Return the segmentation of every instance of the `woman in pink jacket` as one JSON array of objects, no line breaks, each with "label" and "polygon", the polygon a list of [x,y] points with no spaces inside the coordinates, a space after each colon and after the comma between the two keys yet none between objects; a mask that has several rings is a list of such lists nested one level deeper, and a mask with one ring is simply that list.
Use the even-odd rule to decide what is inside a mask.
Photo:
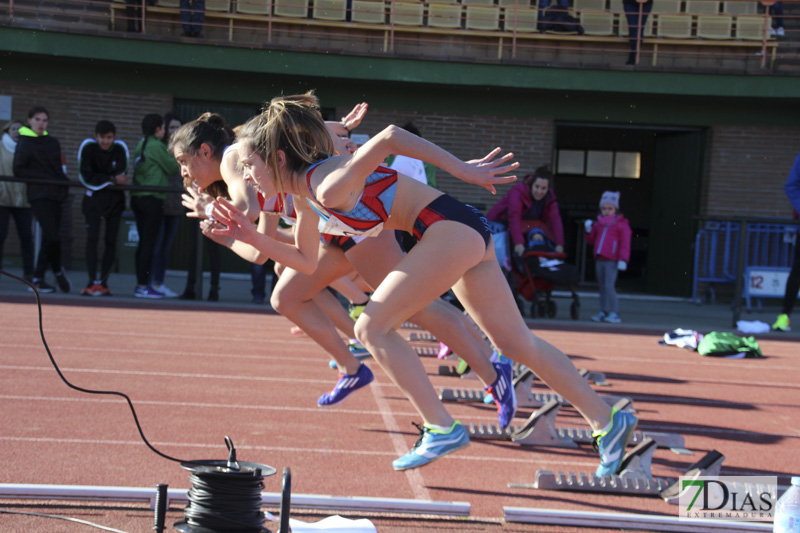
[{"label": "woman in pink jacket", "polygon": [[587,243],[593,246],[593,255],[595,259],[597,281],[599,286],[600,304],[601,312],[591,317],[592,321],[599,322],[621,323],[618,311],[618,301],[615,287],[618,271],[626,270],[630,257],[631,230],[628,221],[619,211],[620,192],[604,191],[600,201],[600,213],[595,224],[592,220],[586,220],[585,229],[588,234],[586,238]]},{"label": "woman in pink jacket", "polygon": [[556,252],[563,253],[564,245],[564,231],[555,195],[552,189],[553,177],[551,172],[544,166],[538,168],[534,174],[526,175],[522,182],[514,186],[487,214],[487,218],[492,221],[507,223],[515,255],[520,256],[525,252],[528,232],[532,229],[537,228],[543,230],[553,243]]}]

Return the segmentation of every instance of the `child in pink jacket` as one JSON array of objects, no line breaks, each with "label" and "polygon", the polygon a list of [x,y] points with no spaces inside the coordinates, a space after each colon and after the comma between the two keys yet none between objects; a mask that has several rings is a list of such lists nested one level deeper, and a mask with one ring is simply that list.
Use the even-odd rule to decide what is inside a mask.
[{"label": "child in pink jacket", "polygon": [[588,234],[586,238],[587,243],[593,246],[593,254],[595,258],[596,274],[599,287],[600,305],[601,312],[591,317],[592,321],[599,322],[621,323],[621,319],[618,313],[618,300],[615,288],[618,271],[626,271],[630,256],[631,231],[628,221],[619,211],[619,204],[620,192],[604,191],[599,204],[600,214],[595,222],[586,219],[585,228]]}]

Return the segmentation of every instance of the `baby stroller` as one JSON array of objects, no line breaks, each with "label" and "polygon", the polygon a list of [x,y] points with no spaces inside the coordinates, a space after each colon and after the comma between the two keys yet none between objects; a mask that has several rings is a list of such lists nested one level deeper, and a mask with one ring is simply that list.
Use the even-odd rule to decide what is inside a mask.
[{"label": "baby stroller", "polygon": [[[574,320],[578,320],[580,311],[580,302],[579,297],[575,289],[580,277],[579,271],[575,266],[565,263],[566,254],[555,252],[551,242],[547,239],[536,241],[529,240],[529,246],[523,256],[512,261],[512,268],[509,276],[509,280],[521,310],[523,306],[520,298],[531,302],[530,316],[534,318],[539,317],[555,318],[557,311],[557,304],[552,298],[552,291],[557,286],[567,287],[571,294],[570,317]],[[532,233],[539,230],[531,230]]]}]

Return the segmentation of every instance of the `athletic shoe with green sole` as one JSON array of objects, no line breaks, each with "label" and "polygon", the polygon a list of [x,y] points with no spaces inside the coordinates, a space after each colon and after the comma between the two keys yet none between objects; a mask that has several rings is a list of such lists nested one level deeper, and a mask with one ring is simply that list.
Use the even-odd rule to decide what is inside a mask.
[{"label": "athletic shoe with green sole", "polygon": [[448,431],[444,432],[431,428],[426,425],[422,426],[413,423],[420,431],[420,437],[410,451],[403,456],[393,461],[394,470],[404,470],[423,466],[445,455],[456,451],[469,445],[469,435],[459,421],[455,421]]},{"label": "athletic shoe with green sole", "polygon": [[617,474],[628,443],[634,433],[638,420],[633,414],[613,408],[610,425],[602,430],[596,431],[591,435],[594,439],[593,443],[600,453],[601,463],[596,472],[597,477]]}]

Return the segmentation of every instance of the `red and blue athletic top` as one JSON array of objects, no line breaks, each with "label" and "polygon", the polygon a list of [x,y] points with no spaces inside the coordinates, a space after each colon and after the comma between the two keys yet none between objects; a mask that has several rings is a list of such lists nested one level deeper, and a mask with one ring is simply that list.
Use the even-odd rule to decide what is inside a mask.
[{"label": "red and blue athletic top", "polygon": [[[384,223],[389,217],[395,197],[397,182],[397,172],[386,167],[380,166],[367,177],[364,188],[355,207],[347,213],[340,212],[325,208],[309,199],[309,204],[320,217],[319,229],[321,233],[327,234],[351,236],[375,236],[383,230]],[[307,183],[312,198],[316,200],[310,184],[312,172],[322,161],[313,165],[307,172]]]}]

